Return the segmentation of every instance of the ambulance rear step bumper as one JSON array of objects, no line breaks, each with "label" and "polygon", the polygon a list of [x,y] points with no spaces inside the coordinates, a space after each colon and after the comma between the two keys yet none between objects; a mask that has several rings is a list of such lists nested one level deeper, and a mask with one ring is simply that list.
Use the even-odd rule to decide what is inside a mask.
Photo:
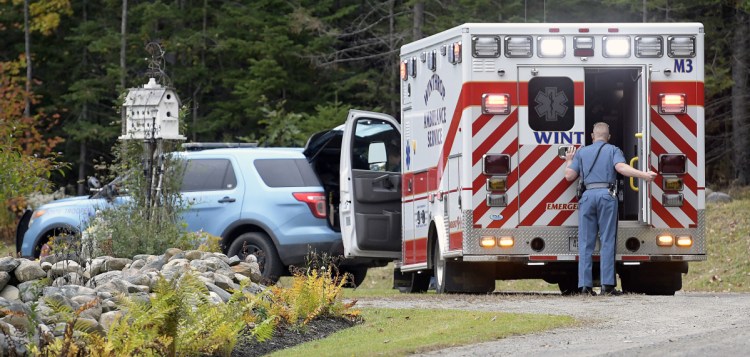
[{"label": "ambulance rear step bumper", "polygon": [[[527,262],[569,262],[578,260],[578,255],[464,255],[462,259],[467,262],[518,262],[522,263]],[[671,262],[694,261],[705,261],[708,257],[705,255],[616,255],[616,261],[625,263],[630,262]],[[599,261],[599,255],[593,255],[593,261]]]}]

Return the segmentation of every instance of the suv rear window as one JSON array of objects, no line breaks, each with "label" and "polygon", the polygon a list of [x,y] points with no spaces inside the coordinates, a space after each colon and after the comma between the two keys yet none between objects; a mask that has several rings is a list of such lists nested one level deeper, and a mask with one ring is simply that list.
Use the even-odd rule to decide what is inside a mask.
[{"label": "suv rear window", "polygon": [[237,185],[237,181],[233,167],[230,161],[226,159],[192,159],[188,161],[184,174],[181,189],[182,192],[201,191],[233,190]]},{"label": "suv rear window", "polygon": [[255,167],[265,184],[269,187],[296,187],[319,186],[320,184],[313,170],[308,162],[304,159],[259,159],[254,161]]}]

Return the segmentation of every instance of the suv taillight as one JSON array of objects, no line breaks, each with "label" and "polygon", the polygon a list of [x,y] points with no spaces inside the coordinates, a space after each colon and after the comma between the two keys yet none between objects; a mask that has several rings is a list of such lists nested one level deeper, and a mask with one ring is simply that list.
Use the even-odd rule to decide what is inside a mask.
[{"label": "suv taillight", "polygon": [[325,197],[324,193],[320,192],[297,192],[292,194],[298,201],[306,203],[310,209],[313,215],[317,218],[326,218],[326,210]]}]

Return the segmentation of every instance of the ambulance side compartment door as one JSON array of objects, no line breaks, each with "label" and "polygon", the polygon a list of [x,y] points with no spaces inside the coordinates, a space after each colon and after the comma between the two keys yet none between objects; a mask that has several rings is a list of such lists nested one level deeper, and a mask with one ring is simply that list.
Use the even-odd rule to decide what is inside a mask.
[{"label": "ambulance side compartment door", "polygon": [[402,195],[401,172],[401,137],[400,124],[391,116],[379,113],[351,110],[347,119],[342,140],[340,171],[340,218],[345,257],[401,258],[402,242],[401,199]]}]

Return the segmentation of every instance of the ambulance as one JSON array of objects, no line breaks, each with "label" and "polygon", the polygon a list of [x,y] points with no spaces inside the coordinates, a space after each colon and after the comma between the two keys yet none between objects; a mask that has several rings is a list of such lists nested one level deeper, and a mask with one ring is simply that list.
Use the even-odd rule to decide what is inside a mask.
[{"label": "ambulance", "polygon": [[[497,280],[538,279],[557,285],[563,294],[577,291],[578,225],[576,182],[565,181],[565,150],[590,144],[593,124],[604,121],[611,129],[610,143],[622,149],[630,166],[659,173],[652,183],[619,176],[616,270],[624,292],[670,295],[681,289],[688,262],[705,260],[704,27],[699,23],[484,24],[468,23],[402,46],[400,57],[400,121],[387,114],[351,110],[340,132],[339,150],[327,159],[311,160],[316,167],[337,166],[338,178],[323,179],[334,226],[341,230],[345,257],[395,260],[394,285],[404,292],[426,292],[432,278],[438,292],[492,292]],[[594,254],[594,280],[598,282],[598,247]]]}]

